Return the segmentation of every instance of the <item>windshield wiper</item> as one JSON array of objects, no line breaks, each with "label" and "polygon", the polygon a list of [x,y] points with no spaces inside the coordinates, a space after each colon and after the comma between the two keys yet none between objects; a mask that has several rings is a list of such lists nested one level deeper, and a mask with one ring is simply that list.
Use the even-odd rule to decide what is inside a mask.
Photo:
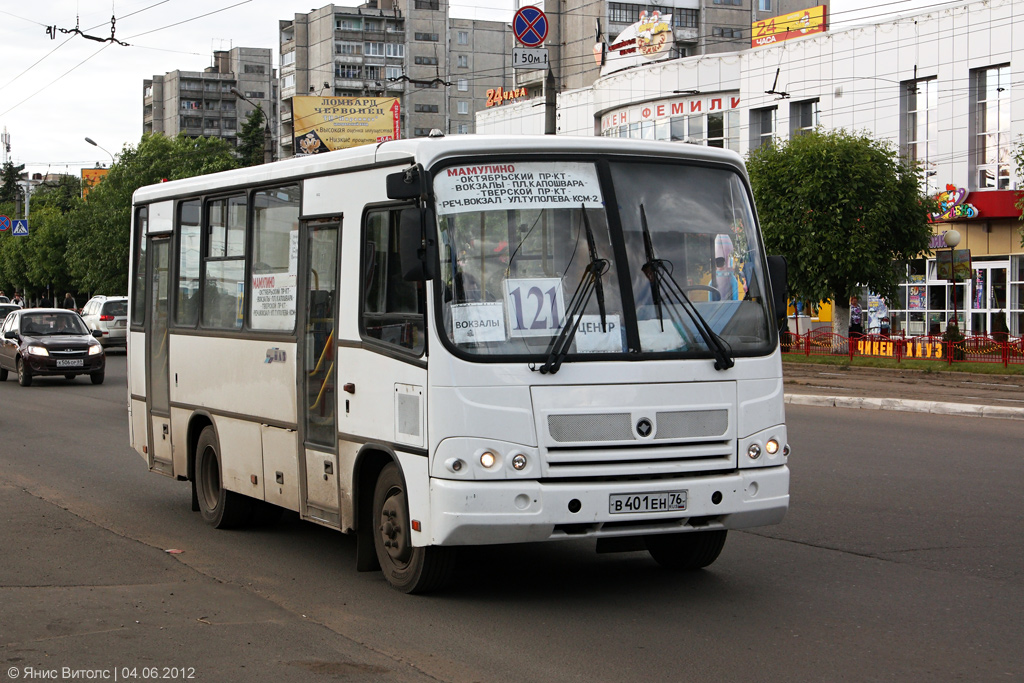
[{"label": "windshield wiper", "polygon": [[[715,358],[715,370],[726,370],[734,366],[734,361],[731,355],[731,348],[710,326],[691,301],[683,289],[673,277],[670,267],[671,263],[655,257],[654,251],[644,206],[640,204],[640,210],[646,260],[642,270],[650,281],[652,298],[663,330],[664,326],[664,319],[662,315],[662,293],[670,304],[674,303],[685,311],[707,346],[712,352]],[[669,314],[682,331],[684,328],[674,309],[670,305]]]},{"label": "windshield wiper", "polygon": [[596,290],[603,333],[606,330],[606,312],[602,277],[609,268],[608,260],[599,258],[594,237],[585,206],[581,205],[582,217],[587,238],[590,260],[568,306],[567,317],[559,333],[551,344],[546,361],[538,370],[543,374],[553,374],[557,373],[572,343],[582,318],[582,313]]}]

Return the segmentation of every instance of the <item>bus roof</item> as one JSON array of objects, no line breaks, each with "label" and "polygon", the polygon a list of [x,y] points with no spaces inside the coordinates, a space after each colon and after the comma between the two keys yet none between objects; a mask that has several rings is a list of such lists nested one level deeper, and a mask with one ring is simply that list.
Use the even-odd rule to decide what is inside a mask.
[{"label": "bus roof", "polygon": [[743,169],[742,159],[737,153],[727,150],[683,143],[619,138],[533,135],[499,136],[469,134],[432,138],[423,137],[362,146],[319,154],[294,157],[281,161],[146,186],[138,189],[133,196],[133,203],[141,204],[170,198],[238,187],[278,182],[360,167],[419,163],[428,168],[443,158],[462,156],[491,156],[509,154],[639,154],[659,157],[723,162]]}]

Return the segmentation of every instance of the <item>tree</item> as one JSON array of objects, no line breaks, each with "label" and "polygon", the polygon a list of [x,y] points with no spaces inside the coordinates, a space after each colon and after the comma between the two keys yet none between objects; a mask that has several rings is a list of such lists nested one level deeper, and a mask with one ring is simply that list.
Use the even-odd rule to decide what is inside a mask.
[{"label": "tree", "polygon": [[15,166],[10,160],[4,163],[0,172],[0,203],[15,203],[21,191],[18,182],[19,173],[24,169],[24,165]]},{"label": "tree", "polygon": [[253,166],[262,164],[265,160],[264,152],[266,142],[264,116],[261,108],[258,104],[247,116],[238,135],[237,152],[242,166]]},{"label": "tree", "polygon": [[128,282],[129,242],[132,196],[136,189],[151,184],[237,168],[238,163],[232,147],[220,138],[190,138],[184,135],[171,138],[158,134],[144,134],[137,147],[126,146],[101,182],[89,194],[87,200],[68,216],[68,251],[66,258],[69,272],[79,291],[112,294],[126,294]]},{"label": "tree", "polygon": [[817,130],[777,144],[765,145],[751,153],[747,165],[768,253],[781,254],[787,258],[790,298],[814,301],[834,300],[837,313],[833,316],[835,332],[845,336],[848,330],[849,297],[865,287],[892,300],[904,275],[895,265],[926,252],[931,232],[927,215],[936,209],[934,201],[921,192],[920,170],[901,161],[888,143],[841,130],[828,132]]},{"label": "tree", "polygon": [[[1024,137],[1018,140],[1014,150],[1014,158],[1017,170],[1017,176],[1024,179]],[[1017,196],[1016,208],[1021,212],[1020,220],[1024,222],[1024,192],[1020,192]],[[1018,228],[1021,236],[1021,246],[1024,247],[1024,223]]]}]

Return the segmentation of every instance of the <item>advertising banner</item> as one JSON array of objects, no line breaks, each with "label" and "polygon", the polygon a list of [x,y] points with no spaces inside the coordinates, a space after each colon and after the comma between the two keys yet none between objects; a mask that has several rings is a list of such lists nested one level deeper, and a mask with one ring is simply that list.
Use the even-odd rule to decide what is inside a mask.
[{"label": "advertising banner", "polygon": [[657,9],[649,13],[645,11],[641,13],[639,21],[629,26],[619,34],[608,48],[607,58],[601,71],[602,76],[622,70],[651,62],[671,58],[674,44],[674,37],[671,14],[662,15]]},{"label": "advertising banner", "polygon": [[971,279],[971,253],[969,249],[963,250],[944,250],[936,252],[937,270],[937,276],[938,280],[955,281],[963,281]]},{"label": "advertising banner", "polygon": [[294,130],[294,151],[296,156],[314,154],[384,141],[399,139],[401,106],[398,98],[297,96],[292,99]]},{"label": "advertising banner", "polygon": [[103,168],[81,168],[81,195],[84,200],[92,188],[96,186],[109,171],[109,169]]},{"label": "advertising banner", "polygon": [[755,22],[752,24],[751,47],[761,47],[793,39],[827,31],[826,6],[815,7]]}]

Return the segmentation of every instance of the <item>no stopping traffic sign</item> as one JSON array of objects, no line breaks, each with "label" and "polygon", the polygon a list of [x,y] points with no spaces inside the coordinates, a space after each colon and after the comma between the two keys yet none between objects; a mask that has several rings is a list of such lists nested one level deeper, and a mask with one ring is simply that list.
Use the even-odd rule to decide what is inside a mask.
[{"label": "no stopping traffic sign", "polygon": [[526,6],[521,8],[515,13],[512,26],[517,40],[526,47],[538,47],[544,42],[548,33],[548,24],[546,16],[542,10],[533,6]]}]

